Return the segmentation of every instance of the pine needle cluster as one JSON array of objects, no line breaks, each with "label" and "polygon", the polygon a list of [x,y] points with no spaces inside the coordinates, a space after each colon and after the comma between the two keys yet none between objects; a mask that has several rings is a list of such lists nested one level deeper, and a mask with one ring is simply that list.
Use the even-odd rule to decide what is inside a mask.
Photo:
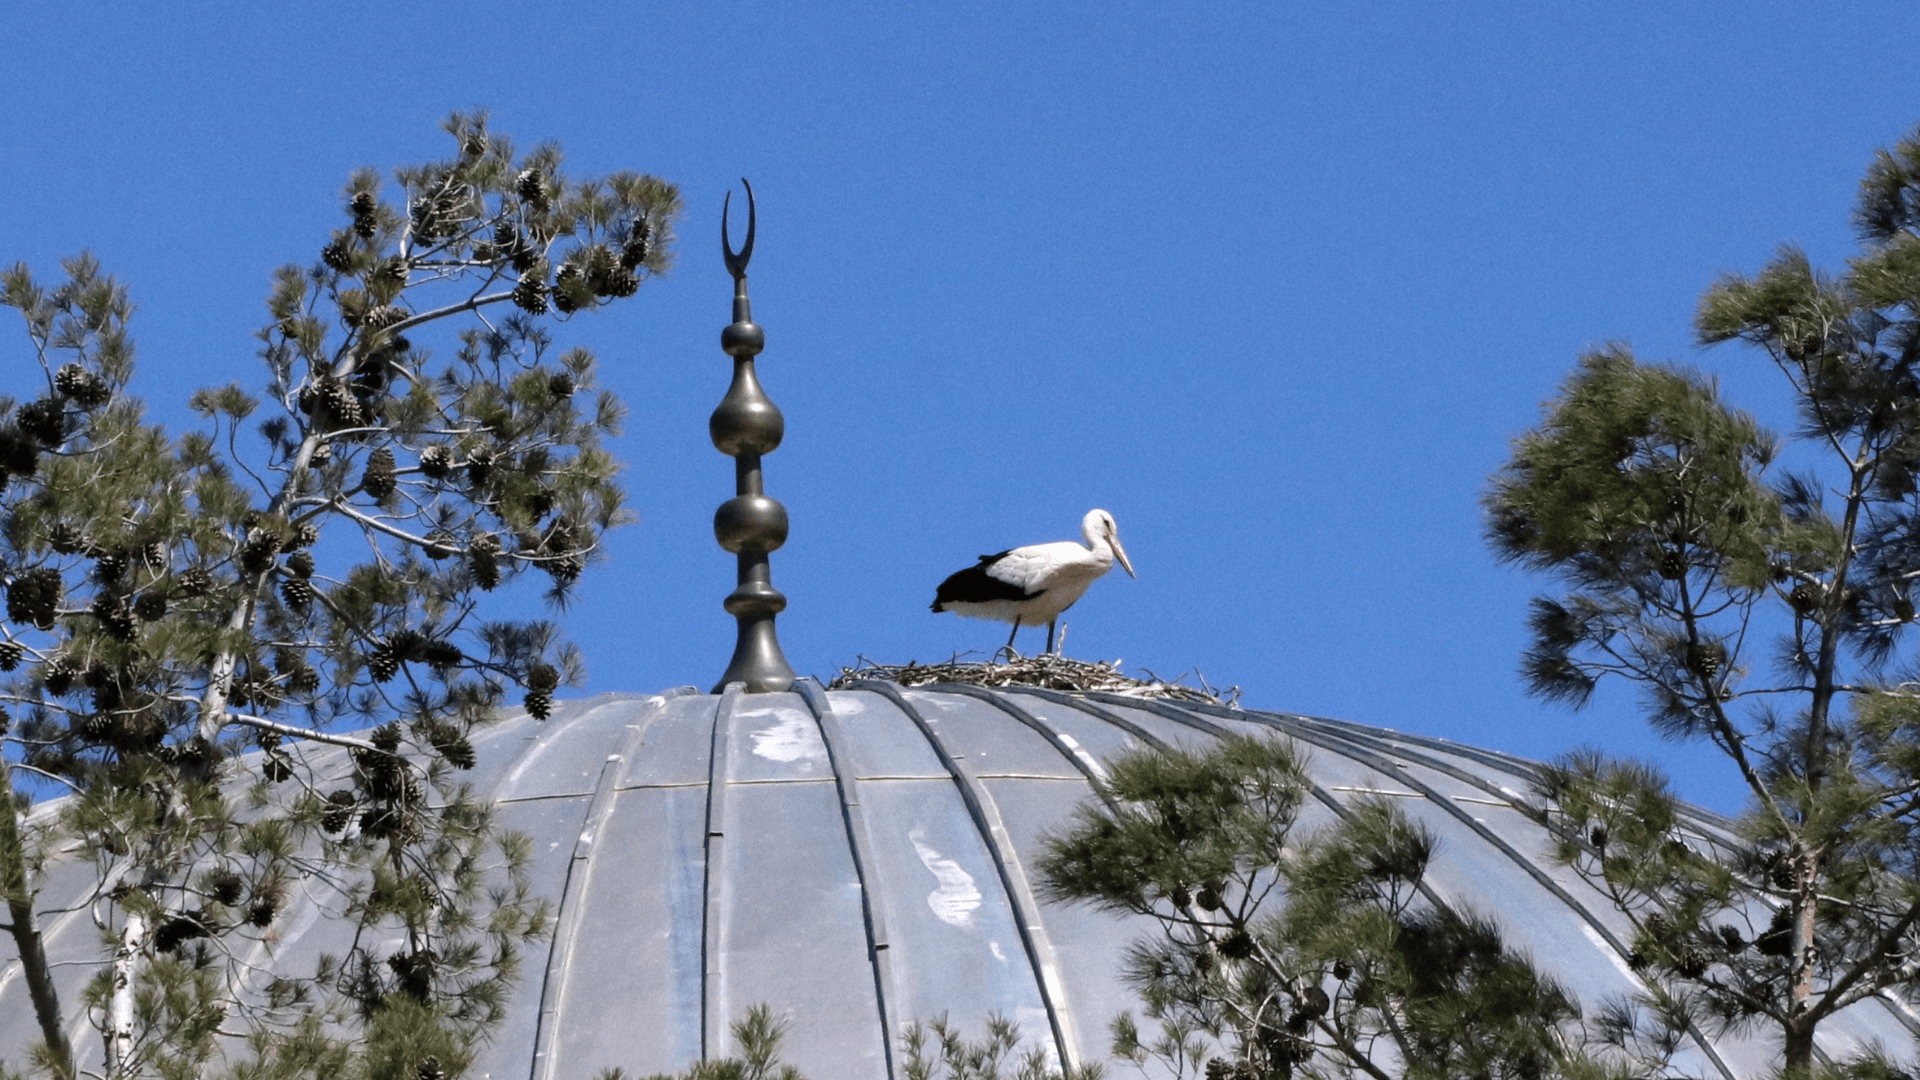
[{"label": "pine needle cluster", "polygon": [[[1534,600],[1523,673],[1536,694],[1579,704],[1608,676],[1639,686],[1651,721],[1664,736],[1714,745],[1743,780],[1749,799],[1735,842],[1713,839],[1680,816],[1661,776],[1644,766],[1576,754],[1550,772],[1543,786],[1563,859],[1609,893],[1636,928],[1631,961],[1649,987],[1646,998],[1609,1022],[1620,1044],[1662,1045],[1687,1032],[1769,1027],[1781,1042],[1786,1076],[1811,1075],[1815,1032],[1839,1010],[1878,995],[1920,1005],[1920,809],[1920,671],[1899,654],[1914,615],[1920,559],[1920,130],[1874,158],[1854,210],[1863,250],[1840,273],[1824,273],[1789,246],[1755,275],[1725,275],[1700,298],[1695,326],[1700,343],[1746,342],[1784,377],[1797,405],[1799,425],[1785,444],[1725,402],[1702,375],[1640,362],[1620,346],[1585,357],[1539,426],[1519,439],[1487,498],[1490,543],[1502,557],[1557,578],[1565,591]],[[1816,466],[1799,474],[1773,468],[1783,445]]]},{"label": "pine needle cluster", "polygon": [[1146,748],[1116,760],[1070,829],[1049,839],[1038,870],[1047,898],[1148,916],[1161,931],[1132,945],[1124,971],[1159,1034],[1144,1036],[1130,1016],[1115,1021],[1114,1054],[1137,1063],[1156,1061],[1177,1075],[1256,1080],[1318,1076],[1539,1078],[1608,1075],[1580,1052],[1579,1009],[1568,993],[1505,946],[1492,922],[1441,901],[1424,882],[1435,846],[1431,834],[1382,801],[1363,801],[1345,808],[1333,825],[1310,831],[1297,827],[1310,785],[1298,758],[1286,743],[1240,738],[1203,751]]},{"label": "pine needle cluster", "polygon": [[[554,346],[551,313],[524,298],[554,293],[553,266],[579,270],[560,319],[626,297],[665,267],[679,199],[671,184],[634,174],[572,179],[552,145],[519,154],[478,115],[453,116],[451,158],[381,176],[356,172],[342,193],[342,221],[306,264],[275,272],[259,342],[265,392],[217,386],[191,396],[201,426],[175,435],[145,421],[136,395],[128,294],[88,256],[69,260],[58,283],[41,283],[23,264],[0,274],[0,303],[19,312],[37,369],[24,400],[0,399],[0,567],[8,603],[0,638],[5,753],[0,758],[0,887],[45,1044],[38,1058],[51,1076],[76,1074],[70,1017],[86,1016],[98,1035],[103,1080],[239,1069],[263,1080],[299,1074],[339,1038],[369,1075],[408,1078],[431,1055],[438,1075],[458,1075],[470,1045],[499,1015],[524,942],[545,932],[546,910],[526,893],[526,842],[503,833],[460,775],[477,761],[471,736],[523,692],[526,709],[544,717],[556,687],[581,678],[581,659],[550,622],[490,616],[489,596],[532,577],[562,602],[626,512],[604,441],[623,411],[586,350]],[[54,856],[97,869],[93,906],[106,942],[81,1000],[61,1001],[39,935],[49,920],[37,890]],[[354,945],[310,971],[261,976],[245,958],[274,935],[293,894],[317,881],[344,897]],[[351,748],[345,773],[316,768],[314,750],[330,743]],[[430,1029],[446,1039],[404,1050]]]}]

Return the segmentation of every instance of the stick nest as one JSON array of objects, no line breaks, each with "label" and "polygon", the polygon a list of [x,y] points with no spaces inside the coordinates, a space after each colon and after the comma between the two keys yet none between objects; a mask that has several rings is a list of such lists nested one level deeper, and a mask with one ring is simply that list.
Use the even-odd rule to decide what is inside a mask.
[{"label": "stick nest", "polygon": [[[860,666],[843,668],[827,689],[847,689],[860,680],[889,681],[908,687],[955,683],[992,687],[1025,686],[1079,693],[1098,691],[1149,699],[1170,699],[1238,708],[1241,691],[1238,685],[1221,690],[1211,686],[1194,670],[1169,682],[1144,669],[1147,679],[1134,678],[1121,673],[1120,662],[1088,662],[1051,654],[1024,657],[1004,648],[987,662],[968,660],[958,653],[948,661],[928,664],[883,665],[859,656]],[[1190,676],[1198,686],[1185,683]]]}]

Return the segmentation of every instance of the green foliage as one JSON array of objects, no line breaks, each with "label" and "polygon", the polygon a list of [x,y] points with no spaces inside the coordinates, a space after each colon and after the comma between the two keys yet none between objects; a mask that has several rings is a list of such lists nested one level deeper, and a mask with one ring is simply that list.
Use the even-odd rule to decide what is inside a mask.
[{"label": "green foliage", "polygon": [[1608,892],[1636,927],[1631,959],[1649,985],[1644,1001],[1615,1007],[1604,1023],[1616,1044],[1658,1045],[1685,1030],[1773,1026],[1782,1040],[1787,1074],[1810,1075],[1814,1031],[1838,1010],[1876,994],[1920,1002],[1912,956],[1920,947],[1920,808],[1911,795],[1920,783],[1920,685],[1894,659],[1915,611],[1913,584],[1920,575],[1920,131],[1877,157],[1863,182],[1855,217],[1865,249],[1840,275],[1823,273],[1791,246],[1755,275],[1725,275],[1702,296],[1695,327],[1703,344],[1740,340],[1764,353],[1787,379],[1800,415],[1795,450],[1825,467],[1803,475],[1769,475],[1775,443],[1696,375],[1637,363],[1621,348],[1585,358],[1538,428],[1522,437],[1487,498],[1490,541],[1500,555],[1556,577],[1567,592],[1534,601],[1523,671],[1535,693],[1580,703],[1602,677],[1619,676],[1639,686],[1660,732],[1717,746],[1745,781],[1751,801],[1732,843],[1691,827],[1653,769],[1579,754],[1564,760],[1543,778],[1560,856]]},{"label": "green foliage", "polygon": [[[0,400],[0,547],[8,610],[0,634],[0,698],[11,711],[0,768],[6,792],[69,796],[35,818],[10,796],[0,826],[0,881],[46,1043],[44,1071],[68,1076],[75,1054],[37,942],[36,881],[55,850],[95,866],[104,947],[82,1005],[103,1038],[105,1080],[232,1073],[267,1078],[339,1072],[336,1040],[349,1037],[365,1080],[407,1080],[425,1056],[457,1076],[472,1043],[499,1017],[525,942],[546,933],[547,912],[525,888],[526,844],[503,833],[459,773],[475,764],[471,736],[521,689],[528,712],[544,718],[556,686],[582,676],[581,660],[551,622],[492,617],[489,596],[533,577],[562,602],[625,513],[605,439],[622,414],[586,349],[557,350],[549,324],[628,296],[665,267],[679,197],[670,184],[633,174],[572,180],[551,145],[520,156],[478,116],[452,117],[453,157],[396,172],[390,186],[371,170],[355,173],[343,193],[343,223],[317,248],[318,262],[275,272],[259,341],[265,385],[202,388],[189,399],[201,426],[175,435],[147,422],[134,393],[129,297],[89,256],[67,260],[60,283],[43,284],[22,264],[0,274],[0,303],[19,311],[38,368],[27,401]],[[336,890],[355,929],[349,950],[261,989],[247,955],[271,938],[292,889],[317,880]],[[317,771],[308,752],[324,742],[350,747],[348,775]]]},{"label": "green foliage", "polygon": [[907,1080],[1100,1080],[1105,1071],[1098,1063],[1064,1069],[1056,1067],[1046,1049],[1035,1045],[1022,1050],[1022,1035],[1018,1024],[998,1014],[987,1017],[985,1034],[978,1041],[969,1041],[958,1027],[949,1023],[945,1016],[906,1025],[899,1042],[904,1055],[903,1068]]},{"label": "green foliage", "polygon": [[1576,1051],[1579,1008],[1564,991],[1504,946],[1492,922],[1439,902],[1423,882],[1433,851],[1433,836],[1386,803],[1364,802],[1346,808],[1332,825],[1303,836],[1295,828],[1309,784],[1292,749],[1282,742],[1229,738],[1207,752],[1147,748],[1113,762],[1097,803],[1082,806],[1070,831],[1050,839],[1039,867],[1043,891],[1055,901],[1078,901],[1152,917],[1162,931],[1131,946],[1125,972],[1160,1034],[1144,1040],[1130,1016],[1114,1022],[1115,1056],[1138,1062],[1157,1059],[1177,1074],[1258,1078],[1291,1076],[1522,1077],[1601,1075],[1602,1069]]},{"label": "green foliage", "polygon": [[[656,1074],[645,1080],[804,1080],[803,1074],[795,1067],[780,1061],[779,1047],[788,1026],[785,1021],[777,1020],[769,1006],[761,1004],[751,1007],[746,1016],[730,1026],[739,1051],[739,1056],[699,1062],[680,1075]],[[595,1075],[595,1080],[628,1080],[625,1072],[617,1067],[603,1070]]]}]

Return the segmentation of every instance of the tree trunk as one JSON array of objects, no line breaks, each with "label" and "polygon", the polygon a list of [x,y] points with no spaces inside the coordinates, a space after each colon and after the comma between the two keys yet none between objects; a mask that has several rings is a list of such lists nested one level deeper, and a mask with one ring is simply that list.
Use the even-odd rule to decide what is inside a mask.
[{"label": "tree trunk", "polygon": [[24,842],[19,829],[19,811],[10,782],[10,769],[0,760],[0,800],[5,800],[0,812],[0,894],[4,894],[8,910],[8,928],[14,944],[55,1076],[67,1080],[74,1076],[73,1056],[46,954],[36,922],[32,893],[27,874]]},{"label": "tree trunk", "polygon": [[1795,1018],[1784,1025],[1784,1037],[1782,1080],[1810,1080],[1813,1074],[1814,1058],[1814,1025],[1801,1018]]},{"label": "tree trunk", "polygon": [[147,920],[143,913],[129,909],[116,946],[112,963],[112,987],[103,1034],[106,1080],[121,1080],[128,1075],[134,1034],[134,1004],[136,967],[140,951],[147,933]]}]

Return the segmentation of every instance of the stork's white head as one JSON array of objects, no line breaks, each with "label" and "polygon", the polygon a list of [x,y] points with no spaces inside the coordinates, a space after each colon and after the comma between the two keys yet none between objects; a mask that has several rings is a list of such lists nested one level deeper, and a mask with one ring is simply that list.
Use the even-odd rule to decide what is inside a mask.
[{"label": "stork's white head", "polygon": [[1103,546],[1108,547],[1130,577],[1138,578],[1120,542],[1117,533],[1117,526],[1112,515],[1105,510],[1095,508],[1084,517],[1082,526],[1083,536],[1089,547],[1097,550]]}]

